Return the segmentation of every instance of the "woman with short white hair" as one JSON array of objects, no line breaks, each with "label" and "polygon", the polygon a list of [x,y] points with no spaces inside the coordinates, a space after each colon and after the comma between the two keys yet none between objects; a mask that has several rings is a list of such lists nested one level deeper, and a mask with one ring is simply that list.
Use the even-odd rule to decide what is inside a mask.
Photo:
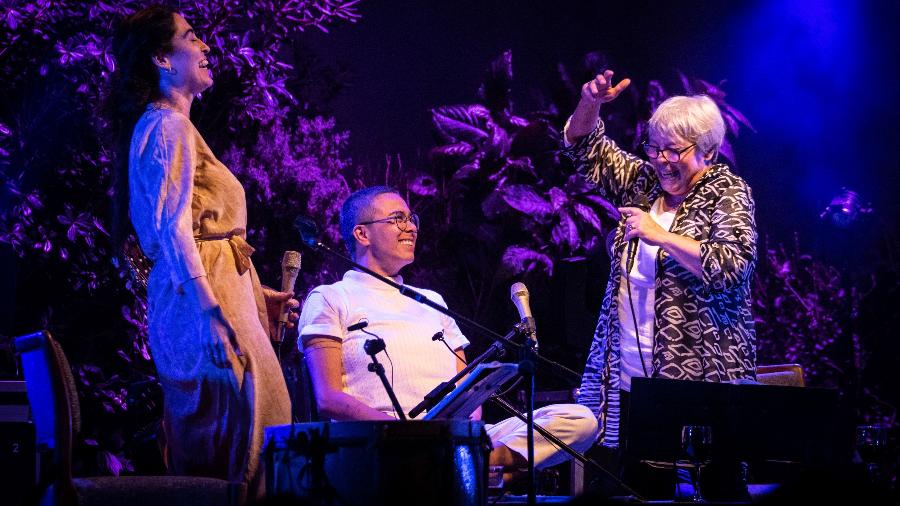
[{"label": "woman with short white hair", "polygon": [[[616,98],[631,82],[626,79],[612,86],[613,72],[608,70],[583,86],[581,99],[564,133],[568,147],[564,153],[573,160],[577,170],[620,210],[622,217],[613,242],[611,272],[582,381],[579,402],[593,409],[601,424],[600,444],[617,448],[620,437],[620,417],[634,376],[720,382],[755,378],[756,361],[755,338],[750,296],[750,281],[756,261],[757,235],[751,191],[746,182],[716,160],[726,129],[718,106],[707,96],[674,96],[660,104],[649,121],[648,137],[642,146],[647,161],[621,149],[605,133],[604,123],[599,117],[601,105]],[[634,247],[633,261],[627,251]]]}]

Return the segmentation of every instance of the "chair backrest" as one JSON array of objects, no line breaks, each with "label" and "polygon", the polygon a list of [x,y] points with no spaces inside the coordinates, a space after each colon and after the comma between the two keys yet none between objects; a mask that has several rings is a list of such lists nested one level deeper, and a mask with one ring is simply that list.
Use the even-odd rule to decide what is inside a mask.
[{"label": "chair backrest", "polygon": [[[72,476],[72,459],[73,437],[80,429],[80,408],[73,376],[67,360],[59,344],[45,330],[16,338],[15,343],[16,353],[20,355],[26,384],[27,394],[32,411],[32,417],[35,425],[37,444],[51,453],[52,461],[49,471],[50,476],[42,476],[40,481],[45,484],[54,483],[56,495],[73,493]],[[58,502],[66,503],[70,501],[59,498]]]},{"label": "chair backrest", "polygon": [[805,387],[805,380],[802,366],[798,364],[777,364],[775,365],[759,365],[757,368],[757,380],[763,384],[782,386],[788,386]]},{"label": "chair backrest", "polygon": [[299,362],[300,392],[302,397],[298,411],[302,422],[311,422],[320,421],[318,410],[317,402],[305,354],[302,354]]}]

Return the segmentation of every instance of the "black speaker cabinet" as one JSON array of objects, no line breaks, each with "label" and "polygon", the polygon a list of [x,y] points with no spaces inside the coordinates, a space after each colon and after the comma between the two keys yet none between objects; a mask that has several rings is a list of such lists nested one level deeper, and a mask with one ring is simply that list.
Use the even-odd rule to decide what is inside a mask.
[{"label": "black speaker cabinet", "polygon": [[23,504],[27,494],[31,493],[35,485],[36,479],[36,465],[35,432],[33,424],[26,422],[0,422],[0,488],[5,496],[2,503],[14,505]]}]

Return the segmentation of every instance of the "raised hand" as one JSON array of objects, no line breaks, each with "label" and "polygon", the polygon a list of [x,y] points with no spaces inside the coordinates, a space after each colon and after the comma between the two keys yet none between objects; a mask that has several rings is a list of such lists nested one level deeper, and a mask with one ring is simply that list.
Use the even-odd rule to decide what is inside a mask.
[{"label": "raised hand", "polygon": [[612,84],[614,72],[611,70],[607,70],[582,86],[581,98],[566,131],[567,142],[573,143],[582,137],[591,133],[597,125],[600,107],[604,103],[614,100],[631,83],[630,79],[624,79],[614,86]]},{"label": "raised hand", "polygon": [[612,86],[614,72],[611,70],[606,70],[602,74],[598,74],[594,79],[586,83],[582,87],[582,91],[581,96],[582,100],[596,105],[609,102],[615,99],[623,90],[629,86],[631,81],[627,78],[622,80],[616,85]]}]

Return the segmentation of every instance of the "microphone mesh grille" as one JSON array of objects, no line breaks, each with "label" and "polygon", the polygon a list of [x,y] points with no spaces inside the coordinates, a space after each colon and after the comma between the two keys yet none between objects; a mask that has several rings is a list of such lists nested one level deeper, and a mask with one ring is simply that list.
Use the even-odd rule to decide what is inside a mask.
[{"label": "microphone mesh grille", "polygon": [[301,269],[301,254],[296,251],[289,251],[284,252],[282,263],[282,267],[294,269]]}]

